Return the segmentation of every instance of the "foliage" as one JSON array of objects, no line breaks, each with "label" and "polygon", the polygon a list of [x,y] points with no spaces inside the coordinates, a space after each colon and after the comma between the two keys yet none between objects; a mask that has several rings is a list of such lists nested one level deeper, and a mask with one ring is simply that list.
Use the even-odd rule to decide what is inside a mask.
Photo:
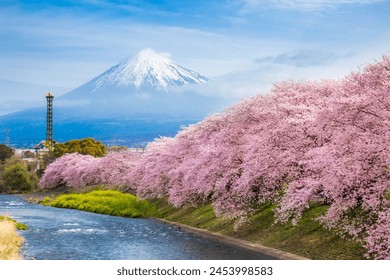
[{"label": "foliage", "polygon": [[5,163],[3,167],[2,173],[3,183],[3,191],[20,192],[27,192],[32,190],[36,188],[38,183],[37,176],[32,172],[28,170],[28,166],[22,161],[16,158],[9,158]]},{"label": "foliage", "polygon": [[7,216],[0,216],[0,222],[5,220],[8,221],[13,222],[18,230],[27,230],[28,228],[28,226],[26,224],[20,223],[13,219]]},{"label": "foliage", "polygon": [[106,148],[100,141],[96,141],[91,138],[85,138],[78,140],[70,140],[64,143],[55,143],[53,153],[56,158],[60,157],[68,153],[78,153],[84,155],[90,155],[94,157],[103,157],[106,153]]},{"label": "foliage", "polygon": [[134,195],[122,193],[118,191],[110,190],[97,190],[89,193],[81,194],[68,194],[62,195],[54,199],[49,205],[56,207],[77,209],[92,212],[132,218],[149,217],[156,216],[158,215],[157,208],[152,204],[144,200],[140,200],[136,197]]},{"label": "foliage", "polygon": [[35,153],[32,152],[28,150],[26,151],[24,151],[22,157],[25,158],[34,158],[36,157]]},{"label": "foliage", "polygon": [[[126,184],[137,189],[137,195],[141,197],[167,197],[174,206],[197,205],[210,200],[217,215],[237,219],[237,226],[255,212],[259,205],[269,202],[276,205],[275,214],[278,221],[297,223],[313,202],[326,205],[326,212],[318,218],[322,224],[343,236],[348,236],[364,243],[369,258],[390,259],[390,211],[388,198],[390,175],[390,69],[390,56],[384,56],[382,60],[351,74],[339,81],[285,82],[277,84],[267,96],[259,95],[236,104],[222,113],[211,116],[199,123],[185,128],[173,138],[161,138],[148,145],[145,153],[137,157],[116,155],[108,159],[104,168],[99,160],[82,157],[61,158],[50,166],[41,181],[42,186],[49,188],[61,183],[80,187],[97,182]],[[109,170],[104,178],[100,175],[105,170]]]},{"label": "foliage", "polygon": [[0,144],[0,160],[3,162],[7,159],[13,156],[13,150],[6,145],[2,144]]},{"label": "foliage", "polygon": [[52,200],[53,199],[49,197],[45,197],[40,203],[45,206],[49,206]]},{"label": "foliage", "polygon": [[111,146],[107,147],[107,153],[113,152],[117,152],[127,150],[128,148],[124,146]]}]

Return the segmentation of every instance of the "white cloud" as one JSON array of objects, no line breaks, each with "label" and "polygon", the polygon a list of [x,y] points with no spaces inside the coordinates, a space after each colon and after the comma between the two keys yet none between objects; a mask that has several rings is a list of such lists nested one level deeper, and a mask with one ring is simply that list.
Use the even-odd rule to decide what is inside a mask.
[{"label": "white cloud", "polygon": [[316,66],[323,66],[332,63],[337,60],[340,59],[353,56],[353,53],[342,54],[338,54],[321,50],[299,50],[294,52],[283,53],[273,56],[263,57],[256,60],[257,63],[268,63],[290,65],[294,66],[298,68],[302,68]]},{"label": "white cloud", "polygon": [[[257,38],[244,38],[233,34],[225,35],[188,28],[147,24],[138,24],[122,20],[102,21],[98,18],[92,16],[88,17],[57,15],[49,15],[43,12],[35,14],[21,14],[14,10],[0,11],[0,33],[7,34],[12,34],[12,39],[22,38],[22,45],[17,41],[9,43],[15,46],[2,50],[3,54],[0,58],[0,78],[23,81],[31,83],[50,84],[71,88],[77,87],[103,72],[115,64],[134,55],[139,51],[145,48],[152,48],[158,51],[171,53],[173,58],[178,64],[212,78],[237,70],[248,68],[252,63],[254,58],[264,55],[272,55],[276,52],[287,51],[296,44],[279,41],[265,40]],[[10,16],[1,16],[6,14]]]},{"label": "white cloud", "polygon": [[254,12],[256,9],[270,6],[282,9],[294,10],[303,11],[317,11],[336,8],[342,5],[361,5],[372,4],[387,1],[385,0],[239,0],[243,5],[242,11],[246,13]]},{"label": "white cloud", "polygon": [[281,82],[286,80],[303,81],[313,80],[332,79],[338,80],[349,74],[352,71],[356,71],[361,67],[380,59],[382,55],[390,54],[384,51],[384,48],[374,49],[372,50],[357,50],[357,53],[339,54],[336,52],[331,52],[299,50],[285,53],[284,52],[271,56],[260,57],[254,61],[251,67],[223,75],[206,84],[200,85],[191,85],[177,91],[193,91],[203,95],[227,97],[233,103],[240,99],[259,94],[267,94],[271,89],[275,83]]},{"label": "white cloud", "polygon": [[46,85],[41,85],[25,83],[0,79],[0,115],[14,112],[23,109],[36,106],[43,106],[46,102],[45,96],[48,91],[54,92],[56,97],[70,90],[66,88],[57,87]]}]

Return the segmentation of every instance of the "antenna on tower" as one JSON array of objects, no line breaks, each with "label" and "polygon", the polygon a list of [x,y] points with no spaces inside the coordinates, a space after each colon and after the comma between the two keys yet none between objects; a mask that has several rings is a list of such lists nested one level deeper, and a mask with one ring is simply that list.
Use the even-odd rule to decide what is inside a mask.
[{"label": "antenna on tower", "polygon": [[47,104],[47,116],[46,135],[46,144],[50,151],[53,147],[53,104],[54,94],[53,96],[50,92],[46,94]]}]

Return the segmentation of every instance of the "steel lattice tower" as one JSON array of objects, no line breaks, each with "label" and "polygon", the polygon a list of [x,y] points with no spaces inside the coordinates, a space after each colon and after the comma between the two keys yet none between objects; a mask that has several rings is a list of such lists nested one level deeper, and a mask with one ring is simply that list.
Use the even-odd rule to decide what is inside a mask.
[{"label": "steel lattice tower", "polygon": [[53,104],[54,94],[53,96],[50,92],[46,94],[47,104],[47,116],[46,135],[46,144],[50,150],[53,146]]}]

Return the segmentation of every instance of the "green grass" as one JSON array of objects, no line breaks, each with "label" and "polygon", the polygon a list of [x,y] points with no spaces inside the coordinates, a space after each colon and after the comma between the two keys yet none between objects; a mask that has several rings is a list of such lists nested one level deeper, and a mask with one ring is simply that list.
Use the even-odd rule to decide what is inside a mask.
[{"label": "green grass", "polygon": [[114,190],[96,190],[88,193],[68,194],[61,195],[51,200],[45,198],[43,201],[45,205],[62,208],[71,208],[91,212],[131,218],[142,218],[159,216],[156,206],[145,200],[140,200],[136,197],[134,195],[122,193]]},{"label": "green grass", "polygon": [[314,205],[306,212],[295,227],[291,223],[281,224],[274,224],[274,218],[273,205],[269,204],[264,204],[249,218],[247,222],[235,230],[233,221],[215,216],[212,206],[209,204],[194,208],[182,208],[176,209],[170,205],[163,199],[153,201],[159,208],[162,218],[215,232],[286,251],[292,253],[313,259],[364,259],[365,250],[360,243],[342,238],[321,226],[321,224],[314,219],[326,211],[326,206]]},{"label": "green grass", "polygon": [[7,216],[0,216],[0,221],[9,221],[14,223],[16,228],[16,229],[21,230],[27,230],[28,228],[28,226],[22,223],[20,223],[13,219]]}]

